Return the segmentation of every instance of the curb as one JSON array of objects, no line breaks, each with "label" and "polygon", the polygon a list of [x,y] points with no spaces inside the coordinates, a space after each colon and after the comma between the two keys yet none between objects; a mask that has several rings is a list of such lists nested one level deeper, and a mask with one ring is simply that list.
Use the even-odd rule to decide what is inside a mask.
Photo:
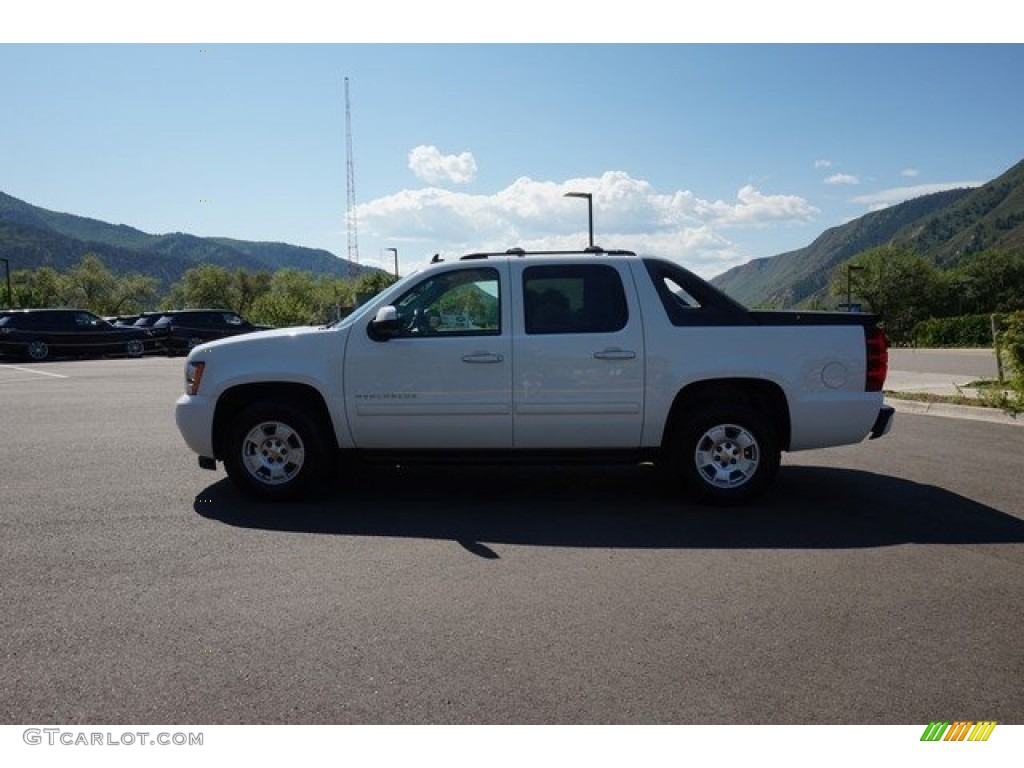
[{"label": "curb", "polygon": [[1024,426],[1024,418],[1015,418],[998,409],[974,406],[958,405],[943,403],[932,403],[901,399],[895,396],[887,396],[885,400],[886,404],[891,405],[897,412],[944,417],[1004,424],[1019,426]]}]

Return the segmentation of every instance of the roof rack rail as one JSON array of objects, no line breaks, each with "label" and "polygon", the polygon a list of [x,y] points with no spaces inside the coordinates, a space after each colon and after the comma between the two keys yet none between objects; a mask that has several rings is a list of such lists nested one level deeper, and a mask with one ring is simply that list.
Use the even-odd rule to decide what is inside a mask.
[{"label": "roof rack rail", "polygon": [[616,255],[627,256],[636,256],[635,252],[628,250],[606,250],[599,246],[589,246],[581,250],[545,250],[529,251],[520,247],[510,248],[503,252],[484,252],[472,253],[461,256],[459,260],[474,260],[485,259],[493,257],[514,256],[524,257],[529,256],[585,255],[590,254]]}]

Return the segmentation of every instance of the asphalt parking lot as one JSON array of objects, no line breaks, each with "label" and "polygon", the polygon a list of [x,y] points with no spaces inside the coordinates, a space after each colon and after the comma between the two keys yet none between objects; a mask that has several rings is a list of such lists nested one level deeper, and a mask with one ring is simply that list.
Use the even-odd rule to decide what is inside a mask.
[{"label": "asphalt parking lot", "polygon": [[200,470],[178,436],[171,408],[182,387],[182,360],[157,358],[0,365],[0,569],[5,605],[0,617],[0,721],[8,723],[916,723],[959,718],[1024,724],[1024,589],[1024,504],[1020,490],[1024,428],[899,413],[892,435],[868,444],[785,456],[777,486],[758,504],[731,512],[698,507],[679,499],[651,468],[372,468],[340,471],[333,486],[305,502],[269,506],[242,498],[219,473]]}]

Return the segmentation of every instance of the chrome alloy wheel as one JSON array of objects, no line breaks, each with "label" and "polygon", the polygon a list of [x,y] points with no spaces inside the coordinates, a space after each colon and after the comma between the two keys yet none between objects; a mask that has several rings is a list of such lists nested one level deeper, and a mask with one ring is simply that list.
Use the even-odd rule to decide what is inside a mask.
[{"label": "chrome alloy wheel", "polygon": [[268,485],[280,485],[293,480],[302,470],[305,460],[305,447],[299,433],[287,424],[279,421],[265,421],[254,426],[245,436],[241,445],[242,464],[250,475],[260,483]]},{"label": "chrome alloy wheel", "polygon": [[733,424],[719,424],[708,429],[697,442],[694,459],[698,473],[712,486],[722,488],[737,488],[747,483],[756,475],[761,459],[760,446],[752,433],[743,427]]}]

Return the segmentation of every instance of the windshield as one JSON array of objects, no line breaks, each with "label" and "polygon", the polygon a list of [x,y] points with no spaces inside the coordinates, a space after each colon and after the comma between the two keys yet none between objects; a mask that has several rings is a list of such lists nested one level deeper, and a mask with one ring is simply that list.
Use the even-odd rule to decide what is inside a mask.
[{"label": "windshield", "polygon": [[372,297],[356,308],[350,313],[328,323],[322,327],[329,328],[353,322],[368,314],[371,307],[383,306],[389,303],[387,299],[401,292],[411,279],[419,274],[419,270],[417,269],[401,278],[390,286]]}]

